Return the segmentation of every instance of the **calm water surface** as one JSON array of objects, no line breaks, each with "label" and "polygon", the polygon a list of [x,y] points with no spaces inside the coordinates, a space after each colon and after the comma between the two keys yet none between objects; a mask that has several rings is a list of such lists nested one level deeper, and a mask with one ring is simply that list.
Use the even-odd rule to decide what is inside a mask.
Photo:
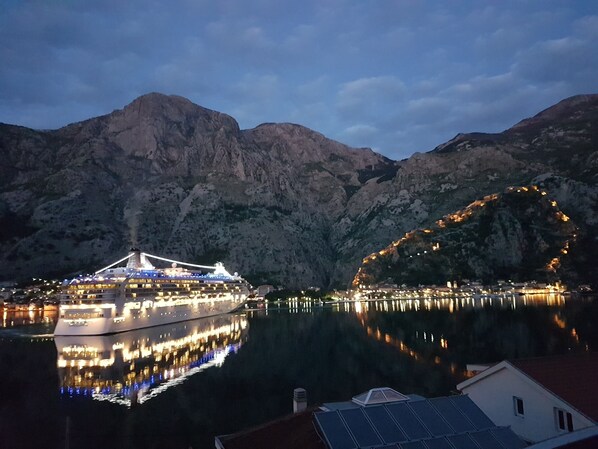
[{"label": "calm water surface", "polygon": [[8,326],[0,330],[0,448],[212,448],[214,435],[225,434],[289,413],[292,409],[293,388],[306,387],[310,404],[347,399],[372,387],[389,386],[401,392],[431,396],[449,394],[465,376],[465,364],[498,361],[504,359],[598,349],[598,331],[592,326],[598,319],[598,302],[593,299],[567,299],[541,296],[524,298],[398,301],[346,304],[316,308],[298,305],[201,320],[103,337],[52,337],[53,322],[46,316],[26,326]]}]

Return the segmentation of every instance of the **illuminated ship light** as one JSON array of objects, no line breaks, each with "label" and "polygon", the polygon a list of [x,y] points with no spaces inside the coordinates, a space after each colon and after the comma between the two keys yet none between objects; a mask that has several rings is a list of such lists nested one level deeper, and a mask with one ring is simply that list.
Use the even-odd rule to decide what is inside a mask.
[{"label": "illuminated ship light", "polygon": [[[83,276],[64,282],[58,323],[54,335],[102,335],[227,313],[243,306],[249,294],[249,284],[236,273],[231,275],[220,262],[212,266],[191,264],[132,250],[129,255],[97,271],[93,275]],[[172,263],[170,268],[154,268],[149,259]],[[117,267],[126,261],[126,267]]]},{"label": "illuminated ship light", "polygon": [[61,382],[60,393],[66,397],[86,397],[99,401],[106,401],[125,406],[140,405],[157,396],[168,389],[177,386],[192,376],[209,368],[221,366],[229,355],[235,353],[241,348],[247,326],[247,319],[241,315],[226,315],[170,325],[138,330],[109,336],[68,336],[55,338],[58,356],[57,365]]}]

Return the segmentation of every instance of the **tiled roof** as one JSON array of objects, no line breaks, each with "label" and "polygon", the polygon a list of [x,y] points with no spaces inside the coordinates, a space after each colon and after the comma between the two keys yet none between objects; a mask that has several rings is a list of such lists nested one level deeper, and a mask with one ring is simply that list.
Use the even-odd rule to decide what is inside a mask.
[{"label": "tiled roof", "polygon": [[598,372],[598,352],[590,353],[571,354],[556,356],[551,356],[514,360],[509,360],[509,363],[593,420],[598,423],[598,384],[597,380]]},{"label": "tiled roof", "polygon": [[327,448],[316,432],[313,421],[313,408],[306,411],[278,419],[261,426],[231,435],[223,436],[218,437],[222,446],[226,449],[323,449]]},{"label": "tiled roof", "polygon": [[570,443],[564,445],[559,447],[559,449],[598,449],[598,436],[594,436],[586,439]]}]

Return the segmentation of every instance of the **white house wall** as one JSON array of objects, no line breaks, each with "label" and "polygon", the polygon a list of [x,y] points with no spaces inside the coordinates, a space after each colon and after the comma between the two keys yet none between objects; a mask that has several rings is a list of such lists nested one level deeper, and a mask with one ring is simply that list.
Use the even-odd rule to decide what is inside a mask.
[{"label": "white house wall", "polygon": [[[501,426],[510,426],[514,432],[527,441],[536,442],[562,434],[556,427],[554,407],[560,408],[572,414],[574,431],[583,428],[593,425],[591,421],[564,403],[537,384],[520,374],[509,369],[504,368],[489,376],[463,388],[462,392],[468,395],[495,424]],[[524,404],[524,417],[516,416],[514,410],[513,396],[521,398]]]}]

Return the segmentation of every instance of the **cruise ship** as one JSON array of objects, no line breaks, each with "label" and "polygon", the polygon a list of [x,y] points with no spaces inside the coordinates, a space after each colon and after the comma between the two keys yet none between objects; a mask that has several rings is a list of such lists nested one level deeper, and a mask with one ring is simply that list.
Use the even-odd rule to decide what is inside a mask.
[{"label": "cruise ship", "polygon": [[218,316],[103,336],[58,336],[54,338],[57,351],[57,364],[61,397],[86,398],[97,401],[106,401],[128,407],[140,405],[208,368],[221,366],[229,355],[237,352],[245,341],[248,325],[246,317],[242,314],[227,314]]},{"label": "cruise ship", "polygon": [[[212,266],[190,264],[145,253],[133,248],[127,256],[88,276],[80,276],[64,283],[60,301],[59,318],[54,332],[56,336],[77,335],[103,335],[228,313],[243,306],[249,293],[249,284],[236,273],[231,276],[220,262]],[[149,259],[170,263],[170,268],[155,268]]]}]

